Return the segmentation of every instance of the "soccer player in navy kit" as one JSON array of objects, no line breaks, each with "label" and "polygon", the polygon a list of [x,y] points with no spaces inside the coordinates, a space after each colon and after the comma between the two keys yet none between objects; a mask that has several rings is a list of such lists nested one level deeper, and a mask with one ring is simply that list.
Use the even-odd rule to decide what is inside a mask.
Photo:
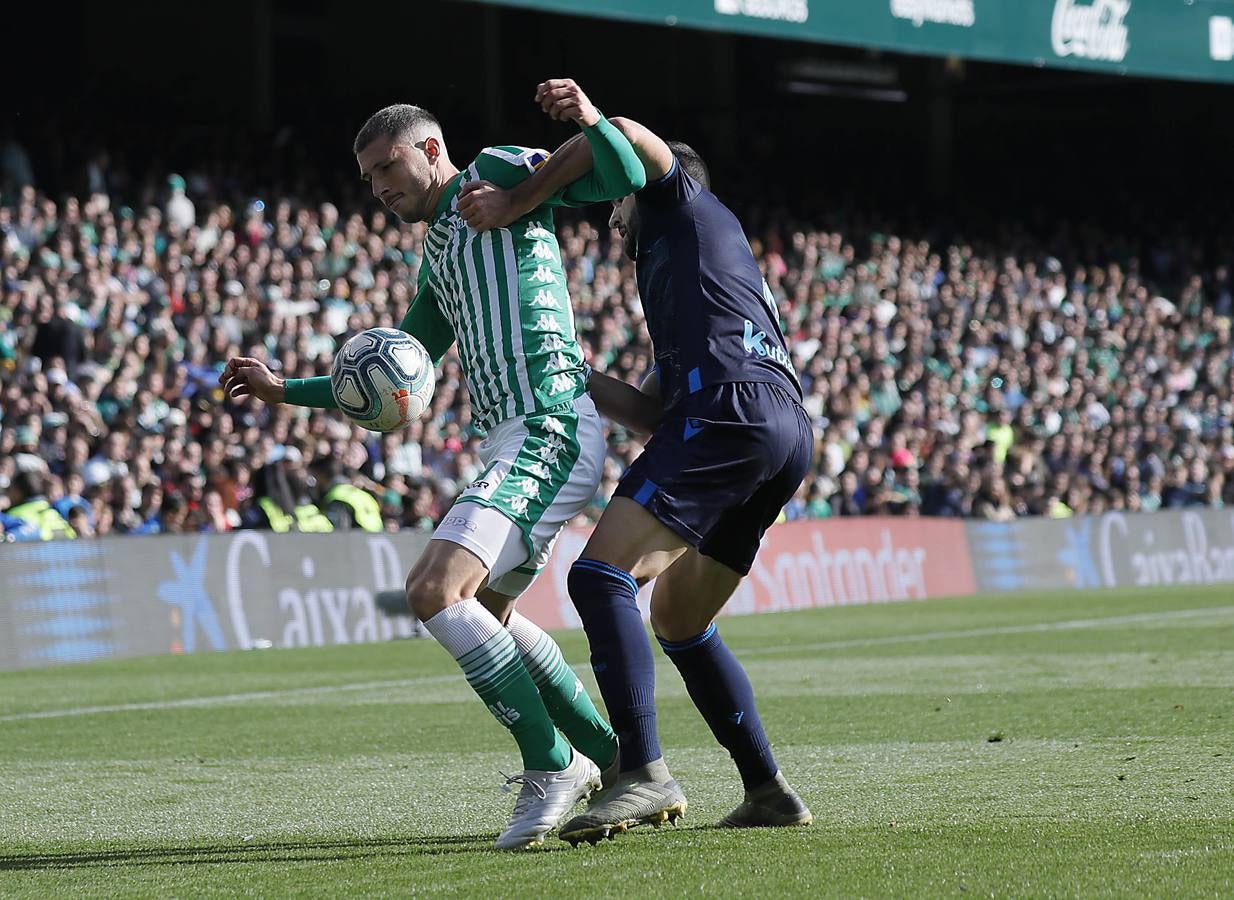
[{"label": "soccer player in navy kit", "polygon": [[[749,679],[718,633],[714,619],[752,565],[763,534],[803,480],[810,463],[814,438],[771,297],[737,218],[708,189],[707,169],[690,147],[668,144],[636,122],[611,119],[632,143],[646,170],[647,186],[615,204],[611,224],[621,232],[627,254],[636,261],[639,290],[655,351],[656,371],[642,390],[594,372],[590,380],[592,395],[602,414],[653,436],[624,476],[569,578],[569,589],[591,645],[593,669],[620,744],[620,773],[607,773],[608,789],[584,812],[561,828],[561,838],[574,843],[613,836],[638,824],[671,821],[686,811],[686,800],[663,760],[658,741],[654,695],[654,661],[636,602],[637,588],[655,578],[650,617],[659,643],[682,675],[691,698],[738,767],[746,797],[720,824],[737,827],[809,825],[813,816],[779,771],[760,721]],[[564,145],[534,176],[506,193],[484,184],[466,187],[459,213],[477,229],[497,226],[558,184],[576,180],[591,164],[585,142]],[[542,87],[536,98],[550,115],[574,85],[565,79]]]}]

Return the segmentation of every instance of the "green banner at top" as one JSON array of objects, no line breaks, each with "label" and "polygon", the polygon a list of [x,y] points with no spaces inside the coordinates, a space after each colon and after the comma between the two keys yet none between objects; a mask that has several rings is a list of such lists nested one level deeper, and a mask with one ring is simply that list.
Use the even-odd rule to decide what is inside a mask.
[{"label": "green banner at top", "polygon": [[1234,0],[494,0],[502,4],[573,14],[754,34],[790,39],[873,47],[904,52],[963,57],[1019,64],[1105,71],[1110,73],[1234,83]]}]

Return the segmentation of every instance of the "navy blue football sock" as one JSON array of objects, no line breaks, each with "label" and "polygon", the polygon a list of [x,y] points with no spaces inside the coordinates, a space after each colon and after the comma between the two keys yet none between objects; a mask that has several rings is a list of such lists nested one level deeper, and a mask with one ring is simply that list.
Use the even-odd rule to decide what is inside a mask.
[{"label": "navy blue football sock", "polygon": [[610,564],[588,559],[578,559],[567,576],[569,593],[581,619],[590,644],[592,667],[613,728],[618,737],[622,772],[639,767],[662,756],[657,734],[654,689],[654,657],[637,604],[637,584],[631,574]]},{"label": "navy blue football sock", "polygon": [[690,639],[678,642],[660,641],[662,648],[681,674],[691,698],[703,716],[717,740],[732,756],[746,789],[750,790],[772,779],[778,770],[756,708],[752,686],[743,668],[723,641],[713,623],[702,633]]}]

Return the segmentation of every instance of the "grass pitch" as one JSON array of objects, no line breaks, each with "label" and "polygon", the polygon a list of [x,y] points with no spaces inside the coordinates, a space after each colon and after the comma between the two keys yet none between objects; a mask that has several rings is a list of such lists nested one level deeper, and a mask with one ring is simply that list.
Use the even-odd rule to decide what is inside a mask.
[{"label": "grass pitch", "polygon": [[[1229,896],[1234,894],[1234,590],[1227,588],[1005,596],[790,613],[726,620],[721,629],[750,672],[779,762],[815,812],[814,827],[789,831],[731,832],[713,826],[740,798],[740,783],[667,663],[660,666],[661,734],[669,763],[690,798],[690,815],[681,829],[639,829],[615,842],[573,850],[553,836],[543,850],[511,855],[489,849],[512,804],[498,772],[519,769],[514,744],[469,690],[451,660],[430,640],[347,647],[154,658],[0,674],[0,895],[31,895],[462,895],[492,897],[711,896]],[[568,660],[585,669],[583,635],[559,636]]]}]

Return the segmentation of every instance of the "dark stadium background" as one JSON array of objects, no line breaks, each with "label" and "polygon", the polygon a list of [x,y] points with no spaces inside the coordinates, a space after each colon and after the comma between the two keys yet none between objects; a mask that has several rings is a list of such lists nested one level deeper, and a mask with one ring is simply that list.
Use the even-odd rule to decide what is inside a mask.
[{"label": "dark stadium background", "polygon": [[[405,100],[436,111],[457,154],[495,139],[553,145],[570,132],[545,120],[530,102],[535,83],[549,75],[578,77],[604,111],[636,117],[671,135],[696,143],[713,163],[721,194],[762,208],[780,202],[815,219],[877,209],[880,215],[939,229],[966,230],[1009,217],[1051,233],[1060,219],[1115,224],[1149,241],[1176,219],[1210,223],[1213,237],[1228,229],[1234,141],[1234,87],[1007,66],[555,15],[460,2],[264,2],[114,6],[75,3],[5,10],[7,76],[0,119],[36,157],[41,188],[74,190],[85,158],[104,144],[136,172],[162,172],[204,159],[230,159],[272,190],[289,185],[332,195],[355,190],[350,138],[373,108]],[[802,65],[827,67],[807,94],[788,92],[786,82],[802,80]]]}]

